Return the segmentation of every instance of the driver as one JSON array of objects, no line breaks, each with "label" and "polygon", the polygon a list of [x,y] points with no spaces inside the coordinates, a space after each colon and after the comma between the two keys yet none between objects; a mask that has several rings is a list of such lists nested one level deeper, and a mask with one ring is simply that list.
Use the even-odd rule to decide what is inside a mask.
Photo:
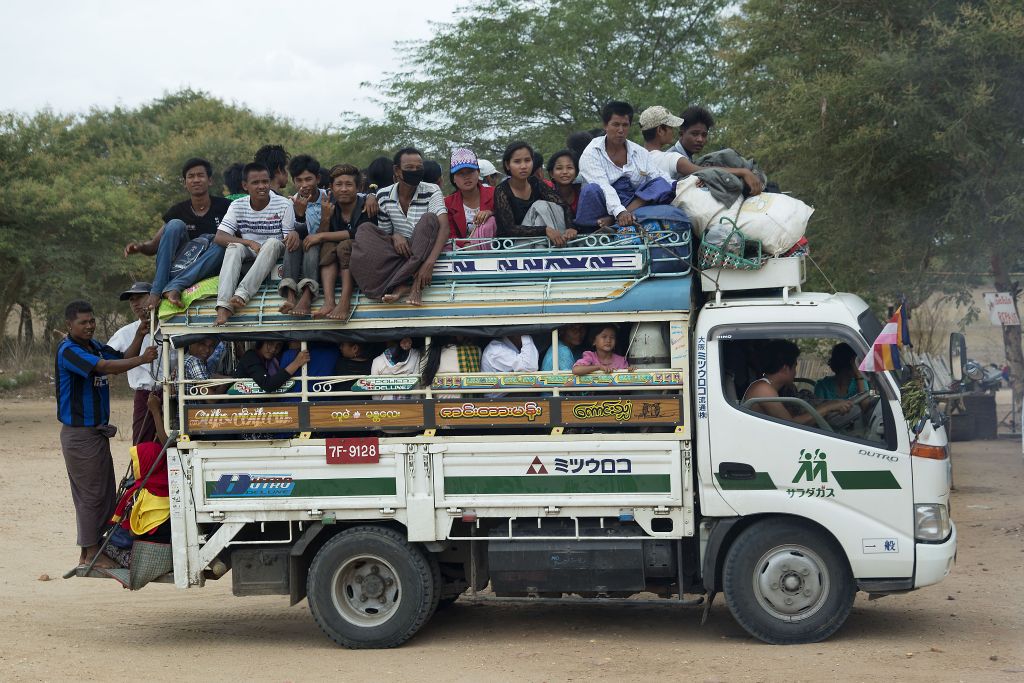
[{"label": "driver", "polygon": [[[800,349],[795,343],[785,340],[771,340],[763,347],[762,364],[763,376],[749,385],[743,396],[743,401],[754,398],[776,398],[782,396],[795,394],[793,383],[796,377],[796,367]],[[804,411],[794,415],[785,402],[764,402],[751,405],[750,409],[755,412],[804,425],[815,425],[815,416]],[[821,416],[826,418],[831,414],[846,414],[853,405],[848,400],[828,400],[814,407]]]},{"label": "driver", "polygon": [[[820,399],[832,400],[837,399],[850,399],[861,394],[868,392],[869,388],[867,380],[857,367],[855,350],[843,341],[833,346],[828,363],[829,368],[833,371],[833,375],[825,377],[816,382],[814,389],[815,396]],[[862,409],[871,398],[865,398],[861,403]]]}]

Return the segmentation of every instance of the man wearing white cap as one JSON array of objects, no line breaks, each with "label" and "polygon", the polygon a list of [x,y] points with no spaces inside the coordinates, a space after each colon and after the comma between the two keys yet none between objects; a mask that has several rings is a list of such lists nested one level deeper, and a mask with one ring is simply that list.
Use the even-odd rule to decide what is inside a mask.
[{"label": "man wearing white cap", "polygon": [[484,183],[492,187],[496,187],[503,179],[503,175],[496,168],[493,163],[485,159],[478,159],[480,175]]},{"label": "man wearing white cap", "polygon": [[[684,125],[684,119],[673,115],[664,106],[653,106],[644,110],[638,118],[644,140],[644,146],[655,166],[675,181],[702,169],[685,156],[672,149],[666,152],[661,151],[663,147],[674,142],[677,136],[677,130]],[[760,194],[762,187],[760,178],[749,169],[723,167],[722,170],[737,176],[750,188],[752,195]]]}]

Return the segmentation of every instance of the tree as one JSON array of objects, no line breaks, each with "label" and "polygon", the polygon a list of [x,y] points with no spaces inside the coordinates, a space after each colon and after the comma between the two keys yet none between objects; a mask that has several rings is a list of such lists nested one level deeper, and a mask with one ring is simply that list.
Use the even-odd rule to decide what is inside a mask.
[{"label": "tree", "polygon": [[[892,297],[901,291],[914,303],[936,289],[956,294],[974,283],[967,274],[988,268],[1000,290],[1019,292],[1008,278],[1004,256],[1016,256],[1024,233],[1024,206],[1019,189],[1024,178],[1024,143],[1019,132],[1024,105],[1024,8],[1012,0],[911,0],[870,2],[839,0],[825,4],[808,0],[748,0],[730,22],[725,39],[733,142],[756,150],[761,162],[782,185],[818,208],[810,233],[812,252],[839,287]],[[1019,328],[1005,328],[1007,358],[1013,370],[1017,398],[1024,392],[1024,371]]]},{"label": "tree", "polygon": [[[599,111],[609,99],[629,100],[638,110],[657,103],[677,111],[706,98],[716,80],[718,64],[713,52],[719,32],[718,15],[725,0],[501,0],[462,8],[455,23],[439,24],[432,40],[404,45],[409,54],[402,70],[378,84],[363,84],[381,88],[388,118],[377,127],[365,119],[354,120],[356,134],[368,134],[387,148],[414,141],[444,155],[455,145],[467,144],[482,156],[498,154],[511,139],[526,138],[548,153],[562,148],[567,134],[599,125]],[[397,134],[414,138],[400,141]]]},{"label": "tree", "polygon": [[0,340],[14,306],[44,313],[51,327],[59,326],[64,304],[77,297],[91,300],[100,315],[123,307],[115,296],[130,281],[150,279],[154,266],[153,259],[121,256],[126,241],[150,237],[159,227],[164,210],[184,198],[179,171],[184,160],[195,155],[212,161],[216,178],[231,162],[251,160],[256,149],[267,143],[282,144],[293,153],[312,153],[328,165],[342,161],[366,162],[370,156],[350,156],[347,136],[335,130],[308,130],[276,117],[258,115],[197,92],[184,90],[135,109],[95,109],[80,117],[43,110],[30,117],[11,113],[0,114],[0,242]]}]

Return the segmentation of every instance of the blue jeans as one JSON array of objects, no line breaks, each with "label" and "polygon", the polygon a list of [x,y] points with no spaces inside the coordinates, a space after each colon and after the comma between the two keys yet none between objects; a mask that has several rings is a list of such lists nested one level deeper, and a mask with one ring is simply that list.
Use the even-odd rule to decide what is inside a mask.
[{"label": "blue jeans", "polygon": [[153,281],[151,293],[158,296],[172,290],[180,292],[203,279],[218,274],[224,257],[224,248],[213,243],[191,266],[177,274],[172,280],[170,276],[170,269],[176,257],[189,240],[185,223],[178,219],[173,219],[165,224],[156,255],[156,273]]}]

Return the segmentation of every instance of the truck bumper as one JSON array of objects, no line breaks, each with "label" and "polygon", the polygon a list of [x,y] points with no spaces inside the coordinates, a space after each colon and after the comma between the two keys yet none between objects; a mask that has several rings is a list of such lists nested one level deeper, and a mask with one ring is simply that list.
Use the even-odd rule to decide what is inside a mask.
[{"label": "truck bumper", "polygon": [[922,543],[916,543],[916,566],[914,587],[919,588],[937,583],[950,573],[955,562],[956,554],[957,531],[955,523],[951,523],[952,530],[946,542],[940,544]]}]

